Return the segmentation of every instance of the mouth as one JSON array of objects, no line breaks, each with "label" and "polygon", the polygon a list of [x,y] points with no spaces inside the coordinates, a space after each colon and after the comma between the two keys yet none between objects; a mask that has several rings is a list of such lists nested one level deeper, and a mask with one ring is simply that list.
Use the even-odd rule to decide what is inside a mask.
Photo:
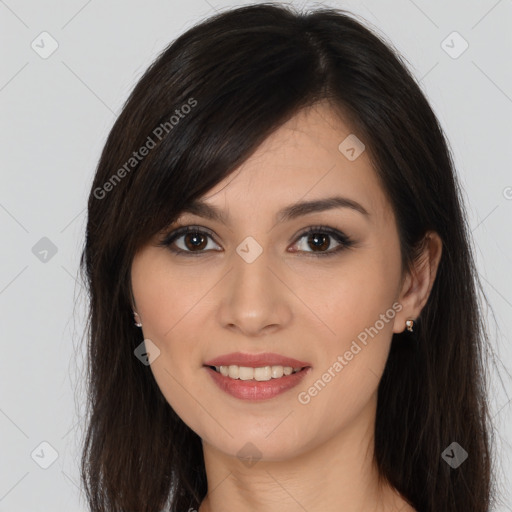
[{"label": "mouth", "polygon": [[236,380],[249,381],[251,380],[261,382],[269,381],[275,379],[280,379],[300,372],[309,368],[308,366],[300,367],[283,366],[279,365],[255,367],[232,365],[222,365],[218,366],[210,365],[205,365],[209,368],[221,375],[230,379]]},{"label": "mouth", "polygon": [[277,365],[256,367],[233,365],[204,365],[203,367],[210,376],[214,384],[223,392],[237,399],[252,402],[261,402],[278,396],[297,386],[310,372],[313,367],[309,366],[294,367]]}]

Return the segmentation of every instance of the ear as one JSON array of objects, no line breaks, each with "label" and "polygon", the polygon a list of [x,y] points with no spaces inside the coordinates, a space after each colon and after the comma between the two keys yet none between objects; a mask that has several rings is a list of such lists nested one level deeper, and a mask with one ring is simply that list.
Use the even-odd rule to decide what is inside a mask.
[{"label": "ear", "polygon": [[438,234],[433,231],[428,231],[421,242],[421,250],[419,256],[413,263],[413,269],[407,273],[403,282],[398,300],[402,307],[400,311],[395,317],[393,329],[394,333],[404,332],[406,320],[411,319],[416,320],[427,301],[434,283],[442,253],[442,242]]}]

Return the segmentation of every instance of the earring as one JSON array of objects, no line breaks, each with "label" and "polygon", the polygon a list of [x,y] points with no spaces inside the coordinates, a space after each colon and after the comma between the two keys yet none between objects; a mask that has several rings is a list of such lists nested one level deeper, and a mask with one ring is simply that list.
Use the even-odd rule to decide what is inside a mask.
[{"label": "earring", "polygon": [[406,328],[409,332],[413,332],[414,322],[414,320],[410,319],[409,319],[404,323],[406,324]]},{"label": "earring", "polygon": [[135,325],[138,327],[142,327],[142,323],[138,322],[136,317],[138,317],[139,316],[137,312],[133,311],[135,321]]}]

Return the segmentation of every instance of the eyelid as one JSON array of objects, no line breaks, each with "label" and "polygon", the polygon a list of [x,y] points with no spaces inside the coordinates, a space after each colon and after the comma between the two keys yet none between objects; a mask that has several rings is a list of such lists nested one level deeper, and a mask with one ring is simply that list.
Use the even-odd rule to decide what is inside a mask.
[{"label": "eyelid", "polygon": [[353,246],[355,243],[351,238],[342,231],[338,229],[324,225],[315,225],[301,230],[299,234],[295,236],[295,244],[304,237],[310,234],[317,233],[325,234],[335,239],[339,245],[337,248],[322,252],[322,251],[317,252],[313,251],[297,251],[298,253],[302,253],[308,256],[315,256],[325,257],[334,255]]},{"label": "eyelid", "polygon": [[[163,236],[163,238],[158,244],[158,246],[166,247],[176,253],[186,253],[194,255],[194,251],[186,251],[179,249],[175,250],[169,248],[175,240],[186,234],[191,233],[196,233],[205,234],[209,236],[218,246],[219,244],[215,241],[215,236],[211,230],[202,226],[194,225],[179,225]],[[209,251],[196,251],[195,254],[205,253],[205,254]]]}]

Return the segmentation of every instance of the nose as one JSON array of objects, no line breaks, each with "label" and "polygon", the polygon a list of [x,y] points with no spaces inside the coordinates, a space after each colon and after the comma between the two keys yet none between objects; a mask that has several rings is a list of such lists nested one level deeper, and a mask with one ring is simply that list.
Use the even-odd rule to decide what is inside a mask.
[{"label": "nose", "polygon": [[236,253],[233,257],[233,267],[224,280],[221,295],[220,305],[218,310],[219,320],[223,328],[235,331],[247,337],[257,337],[272,333],[284,328],[290,324],[292,317],[292,312],[290,302],[292,295],[285,283],[285,279],[277,264],[270,262],[267,252],[264,250],[255,260],[250,263]]}]

